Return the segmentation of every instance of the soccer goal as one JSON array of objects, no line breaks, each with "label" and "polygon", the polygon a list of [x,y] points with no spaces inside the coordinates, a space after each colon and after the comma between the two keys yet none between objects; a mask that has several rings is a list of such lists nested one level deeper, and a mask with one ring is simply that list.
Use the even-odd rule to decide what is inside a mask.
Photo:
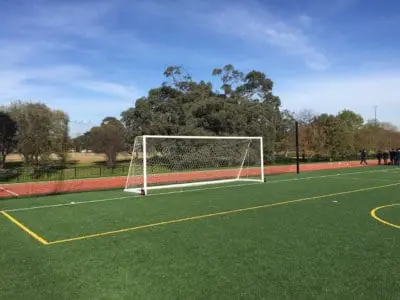
[{"label": "soccer goal", "polygon": [[199,187],[210,184],[226,183],[236,181],[264,182],[263,161],[263,137],[235,137],[213,136],[178,136],[144,135],[135,138],[129,170],[126,180],[125,191],[146,195],[149,191],[154,189],[181,188],[197,186]]}]

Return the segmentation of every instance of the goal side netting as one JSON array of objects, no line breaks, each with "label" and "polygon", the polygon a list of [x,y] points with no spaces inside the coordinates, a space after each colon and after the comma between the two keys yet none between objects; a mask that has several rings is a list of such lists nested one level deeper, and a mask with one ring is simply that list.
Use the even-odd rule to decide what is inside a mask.
[{"label": "goal side netting", "polygon": [[125,185],[124,191],[145,194],[150,190],[171,188],[200,187],[205,185],[238,181],[264,182],[263,161],[263,137],[227,137],[205,136],[139,136],[135,138],[130,166]]}]

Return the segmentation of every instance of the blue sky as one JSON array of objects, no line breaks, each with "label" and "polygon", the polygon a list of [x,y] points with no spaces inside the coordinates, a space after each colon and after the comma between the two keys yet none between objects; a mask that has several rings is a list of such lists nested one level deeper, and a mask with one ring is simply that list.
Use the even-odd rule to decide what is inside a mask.
[{"label": "blue sky", "polygon": [[378,106],[378,119],[400,125],[400,88],[400,2],[393,0],[381,2],[369,0],[259,1],[212,0],[195,1],[181,0],[173,1],[149,0],[145,1],[125,0],[106,1],[0,0],[0,104],[6,104],[15,99],[41,101],[52,107],[62,109],[70,114],[72,133],[82,132],[97,124],[107,115],[119,116],[120,112],[133,105],[135,100],[163,81],[162,73],[168,65],[182,65],[197,79],[213,80],[211,70],[229,63],[244,71],[255,69],[265,72],[275,83],[274,92],[281,97],[284,108],[298,112],[304,109],[333,113],[343,109],[353,109],[369,119],[374,117],[374,105]]}]

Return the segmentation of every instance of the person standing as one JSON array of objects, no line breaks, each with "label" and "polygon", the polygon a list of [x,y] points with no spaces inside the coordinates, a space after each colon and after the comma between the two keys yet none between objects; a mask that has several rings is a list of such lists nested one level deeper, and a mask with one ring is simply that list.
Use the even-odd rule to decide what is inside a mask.
[{"label": "person standing", "polygon": [[381,165],[382,164],[383,154],[381,150],[379,150],[376,155],[376,157],[378,161],[378,165]]},{"label": "person standing", "polygon": [[369,165],[368,164],[366,160],[367,153],[366,149],[363,149],[361,152],[361,159],[360,164],[361,166],[364,162],[365,165]]},{"label": "person standing", "polygon": [[395,155],[396,153],[394,149],[391,149],[390,152],[390,164],[393,165],[395,164]]},{"label": "person standing", "polygon": [[389,154],[389,150],[385,150],[383,153],[383,157],[384,165],[387,165],[388,164]]}]

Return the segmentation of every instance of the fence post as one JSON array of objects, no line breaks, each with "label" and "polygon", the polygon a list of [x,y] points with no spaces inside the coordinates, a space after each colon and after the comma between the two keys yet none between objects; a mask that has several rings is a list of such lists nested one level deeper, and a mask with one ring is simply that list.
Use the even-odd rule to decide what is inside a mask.
[{"label": "fence post", "polygon": [[100,167],[99,171],[100,175],[101,178],[102,174],[102,167],[100,165],[99,169]]},{"label": "fence post", "polygon": [[299,174],[300,172],[299,155],[299,130],[298,121],[295,121],[295,125],[296,143],[296,173]]}]

